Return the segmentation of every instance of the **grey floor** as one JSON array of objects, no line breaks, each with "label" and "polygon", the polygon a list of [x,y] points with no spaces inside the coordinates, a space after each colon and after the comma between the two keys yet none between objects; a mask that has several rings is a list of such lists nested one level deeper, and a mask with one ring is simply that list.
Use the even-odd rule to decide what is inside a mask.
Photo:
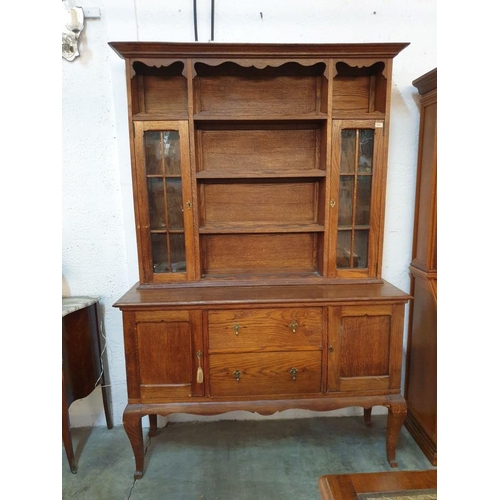
[{"label": "grey floor", "polygon": [[[145,438],[146,447],[145,470],[142,480],[133,480],[135,464],[131,447],[122,426],[116,426],[110,430],[105,427],[72,429],[73,440],[78,469],[76,474],[71,474],[63,447],[62,468],[62,499],[109,500],[248,500],[319,500],[318,479],[321,475],[342,473],[432,469],[433,467],[404,427],[399,438],[396,456],[399,468],[391,469],[386,460],[385,443],[386,415],[373,415],[373,427],[366,427],[362,417],[325,417],[285,420],[186,422],[169,424],[159,430],[152,439]],[[143,419],[145,436],[147,432],[147,419]]]}]

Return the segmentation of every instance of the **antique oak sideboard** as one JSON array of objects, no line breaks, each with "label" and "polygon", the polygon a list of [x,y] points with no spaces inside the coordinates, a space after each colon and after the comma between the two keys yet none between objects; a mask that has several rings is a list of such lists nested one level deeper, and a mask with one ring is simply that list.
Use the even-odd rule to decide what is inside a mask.
[{"label": "antique oak sideboard", "polygon": [[128,404],[122,417],[136,460],[135,478],[142,477],[144,470],[143,416],[150,416],[150,434],[155,433],[157,417],[179,412],[207,416],[240,409],[266,415],[287,409],[329,410],[352,406],[360,406],[369,425],[372,406],[387,406],[387,459],[395,467],[396,442],[406,415],[406,403],[401,394],[401,367],[405,305],[411,297],[381,278],[392,61],[407,43],[339,44],[256,44],[113,42],[109,44],[125,62],[135,215],[140,281],[113,305],[122,310],[127,374]]}]

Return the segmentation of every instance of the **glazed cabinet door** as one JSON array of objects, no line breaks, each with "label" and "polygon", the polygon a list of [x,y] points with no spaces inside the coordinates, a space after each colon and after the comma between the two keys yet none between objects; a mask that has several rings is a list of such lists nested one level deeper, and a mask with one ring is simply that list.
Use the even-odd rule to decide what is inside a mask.
[{"label": "glazed cabinet door", "polygon": [[193,209],[191,175],[190,171],[188,121],[145,121],[134,123],[136,176],[135,195],[136,207],[141,283],[162,283],[192,280],[194,276]]},{"label": "glazed cabinet door", "polygon": [[125,339],[129,388],[129,401],[151,403],[182,399],[204,395],[203,381],[197,378],[198,367],[202,366],[203,361],[202,330],[202,313],[198,311],[145,311],[136,313],[125,325]]},{"label": "glazed cabinet door", "polygon": [[329,309],[328,353],[328,390],[341,392],[362,391],[394,391],[400,388],[404,310],[404,304],[383,304],[379,305],[362,305],[333,307]]},{"label": "glazed cabinet door", "polygon": [[383,187],[384,172],[383,150],[383,121],[365,120],[333,120],[332,187],[332,199],[329,206],[333,209],[330,236],[332,275],[341,278],[364,278],[379,277],[378,261],[380,248],[379,243],[382,237],[380,221],[382,217]]}]

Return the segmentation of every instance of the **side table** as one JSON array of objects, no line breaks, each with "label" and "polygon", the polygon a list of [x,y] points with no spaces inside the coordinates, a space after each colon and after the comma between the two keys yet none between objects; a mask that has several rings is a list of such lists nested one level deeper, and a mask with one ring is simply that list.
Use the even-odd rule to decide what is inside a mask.
[{"label": "side table", "polygon": [[361,473],[330,475],[320,476],[318,483],[321,496],[321,500],[418,500],[437,500],[437,469],[406,471],[398,471],[371,473]]},{"label": "side table", "polygon": [[74,401],[89,396],[100,383],[101,386],[104,410],[108,429],[113,428],[112,413],[110,407],[111,397],[109,387],[106,381],[107,375],[106,359],[102,360],[103,344],[102,334],[99,324],[99,297],[81,296],[62,297],[62,437],[71,472],[76,473],[77,467],[72,444],[69,413],[69,408]]}]

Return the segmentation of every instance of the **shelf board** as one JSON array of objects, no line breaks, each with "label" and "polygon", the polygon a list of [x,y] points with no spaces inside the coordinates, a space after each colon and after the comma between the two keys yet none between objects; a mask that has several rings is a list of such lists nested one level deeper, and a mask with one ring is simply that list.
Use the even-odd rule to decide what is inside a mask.
[{"label": "shelf board", "polygon": [[334,120],[338,119],[351,120],[361,120],[365,119],[380,120],[385,120],[385,113],[376,111],[372,112],[365,111],[359,110],[339,110],[333,109],[332,114],[332,119]]},{"label": "shelf board", "polygon": [[131,116],[133,121],[169,121],[188,120],[188,112],[177,112],[173,112],[157,113],[137,113]]},{"label": "shelf board", "polygon": [[289,114],[267,114],[254,115],[236,114],[220,114],[208,112],[194,113],[194,120],[197,121],[310,121],[327,120],[328,116],[327,113]]},{"label": "shelf board", "polygon": [[268,233],[294,233],[317,232],[324,232],[324,225],[315,223],[303,224],[287,224],[265,223],[222,223],[218,224],[210,224],[199,227],[199,234],[243,234],[247,233],[251,234]]},{"label": "shelf board", "polygon": [[262,171],[258,172],[240,171],[201,171],[196,174],[196,178],[200,180],[219,179],[265,179],[284,178],[282,179],[291,178],[322,178],[326,177],[326,171],[317,169],[311,169],[309,170],[301,170],[289,171],[285,170],[277,171]]}]

